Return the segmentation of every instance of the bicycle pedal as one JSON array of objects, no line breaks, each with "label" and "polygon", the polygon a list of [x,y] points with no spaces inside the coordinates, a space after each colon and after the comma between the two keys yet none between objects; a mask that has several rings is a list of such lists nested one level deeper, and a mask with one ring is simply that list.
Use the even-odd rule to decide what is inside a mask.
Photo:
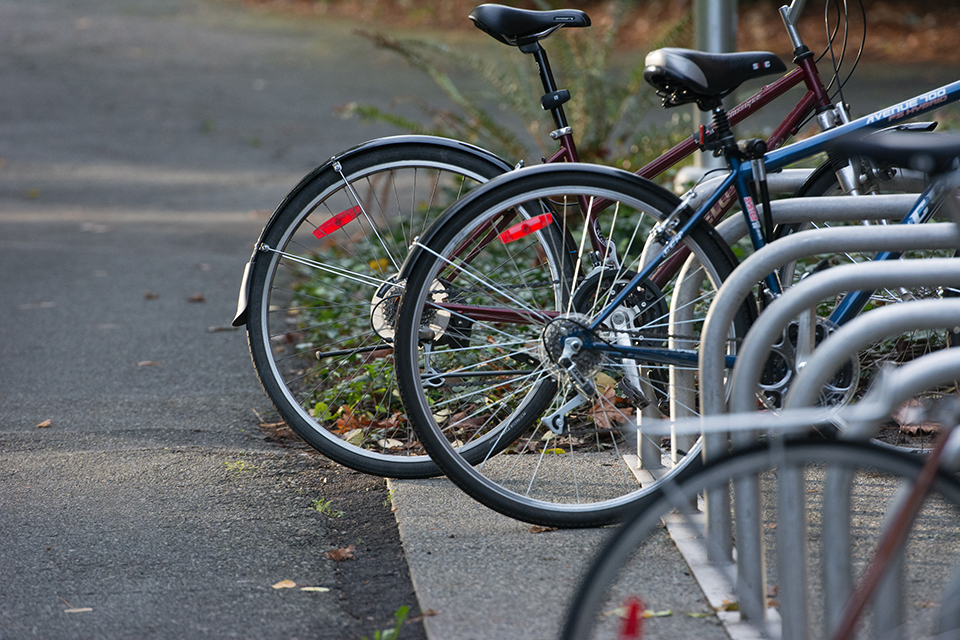
[{"label": "bicycle pedal", "polygon": [[626,378],[623,378],[617,383],[617,387],[630,402],[634,406],[641,409],[650,405],[650,401],[645,395],[640,388],[635,385]]}]

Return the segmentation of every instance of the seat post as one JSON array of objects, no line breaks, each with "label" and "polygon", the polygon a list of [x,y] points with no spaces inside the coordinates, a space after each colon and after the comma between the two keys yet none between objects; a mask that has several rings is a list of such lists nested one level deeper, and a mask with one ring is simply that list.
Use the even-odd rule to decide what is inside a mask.
[{"label": "seat post", "polygon": [[538,72],[545,92],[541,99],[541,103],[544,109],[550,111],[558,131],[561,131],[568,128],[568,123],[562,105],[571,98],[568,90],[558,90],[547,56],[546,52],[537,40],[533,42],[519,45],[520,51],[533,55],[538,68]]}]

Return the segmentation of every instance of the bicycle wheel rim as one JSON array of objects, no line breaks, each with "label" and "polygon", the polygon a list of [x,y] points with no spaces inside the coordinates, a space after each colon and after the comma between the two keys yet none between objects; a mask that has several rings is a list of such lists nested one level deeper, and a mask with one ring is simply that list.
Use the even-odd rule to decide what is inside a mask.
[{"label": "bicycle wheel rim", "polygon": [[[452,420],[443,424],[423,383],[423,353],[414,339],[398,337],[398,366],[405,405],[425,445],[446,474],[473,497],[510,517],[547,526],[594,526],[618,520],[631,503],[641,499],[651,489],[642,487],[628,457],[636,452],[636,443],[627,442],[621,432],[630,428],[626,418],[633,416],[607,387],[594,406],[586,405],[585,427],[575,434],[573,428],[555,438],[539,420],[545,412],[539,390],[530,385],[529,402],[512,408],[512,413],[496,423],[504,440],[509,442],[508,455],[492,456],[473,467],[455,452],[445,431],[455,426]],[[505,210],[527,211],[528,219],[538,218],[535,203],[542,202],[572,194],[621,203],[620,211],[626,216],[628,207],[636,210],[646,222],[662,219],[675,200],[635,177],[598,168],[584,169],[552,167],[546,170],[511,176],[506,187],[502,180],[490,203],[476,203],[494,190],[492,185],[462,205],[467,214],[450,218],[446,233],[438,231],[415,264],[401,308],[401,324],[406,327],[421,327],[429,294],[427,284],[436,281],[445,266],[442,256],[454,253],[464,241]],[[603,277],[586,276],[579,272],[582,282],[592,284],[588,295],[552,296],[547,302],[554,304],[579,296],[587,301],[582,309],[589,312],[594,300],[607,300]],[[510,274],[499,268],[495,273],[498,281],[487,288],[484,298],[489,302],[501,299],[510,286]],[[710,289],[728,273],[729,264],[718,247],[717,266],[707,258]],[[697,459],[697,455],[686,455],[658,473],[680,473]],[[517,340],[529,359],[535,359],[536,347],[529,335]],[[635,232],[623,240],[626,248],[647,229],[631,218]],[[548,413],[571,397],[563,383]],[[664,321],[666,314],[652,309],[647,327]],[[614,270],[608,281],[614,291],[623,280]],[[476,350],[483,349],[485,337],[468,336]],[[549,377],[542,370],[530,375],[540,384]],[[698,258],[708,255],[699,244],[691,243]],[[709,298],[701,297],[695,299],[704,312]],[[620,252],[623,257],[641,249],[636,247]],[[656,339],[663,345],[668,337],[661,332]],[[607,420],[603,429],[591,429],[602,420]],[[506,325],[492,328],[490,333],[506,330]],[[659,408],[655,389],[650,395]],[[642,199],[656,199],[656,207]],[[565,474],[550,481],[549,474]],[[602,430],[603,442],[594,444]],[[613,372],[624,364],[612,363]],[[565,310],[553,306],[553,313]],[[527,456],[536,445],[536,454]],[[530,258],[523,265],[535,264]]]},{"label": "bicycle wheel rim", "polygon": [[[419,446],[406,421],[394,386],[390,347],[372,329],[372,298],[404,260],[407,246],[452,200],[503,170],[478,152],[451,148],[451,144],[394,143],[356,153],[328,165],[285,201],[264,233],[252,274],[251,309],[248,331],[251,351],[261,382],[281,416],[313,447],[340,463],[363,472],[392,477],[428,477],[440,471]],[[296,297],[313,300],[309,312],[323,314],[310,339],[303,338],[308,326]],[[403,228],[388,238],[382,231],[399,218]],[[337,353],[324,362],[315,354]],[[337,329],[323,335],[324,323]]]}]

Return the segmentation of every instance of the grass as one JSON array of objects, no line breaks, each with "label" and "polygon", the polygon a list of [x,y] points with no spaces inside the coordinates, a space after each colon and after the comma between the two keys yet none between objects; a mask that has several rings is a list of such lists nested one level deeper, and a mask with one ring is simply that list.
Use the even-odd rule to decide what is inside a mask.
[{"label": "grass", "polygon": [[336,518],[340,518],[345,515],[343,511],[334,508],[329,500],[321,498],[314,500],[311,504],[311,508],[321,514]]},{"label": "grass", "polygon": [[392,628],[376,631],[372,639],[365,636],[362,637],[362,640],[396,640],[399,636],[399,632],[409,613],[409,607],[405,605],[399,608],[394,614],[395,623]]}]

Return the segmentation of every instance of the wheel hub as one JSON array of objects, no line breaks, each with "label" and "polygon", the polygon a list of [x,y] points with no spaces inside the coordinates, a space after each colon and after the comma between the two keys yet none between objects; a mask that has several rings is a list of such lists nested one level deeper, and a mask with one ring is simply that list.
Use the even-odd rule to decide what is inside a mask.
[{"label": "wheel hub", "polygon": [[399,280],[398,274],[388,278],[377,290],[370,302],[370,320],[373,331],[386,342],[393,342],[399,304],[404,288],[404,282]]},{"label": "wheel hub", "polygon": [[595,350],[583,348],[582,336],[587,329],[589,318],[585,315],[573,313],[562,316],[547,324],[540,336],[538,347],[538,355],[554,379],[571,384],[579,391],[588,397],[595,395],[596,391],[594,380],[601,367],[603,360],[603,354]]}]

